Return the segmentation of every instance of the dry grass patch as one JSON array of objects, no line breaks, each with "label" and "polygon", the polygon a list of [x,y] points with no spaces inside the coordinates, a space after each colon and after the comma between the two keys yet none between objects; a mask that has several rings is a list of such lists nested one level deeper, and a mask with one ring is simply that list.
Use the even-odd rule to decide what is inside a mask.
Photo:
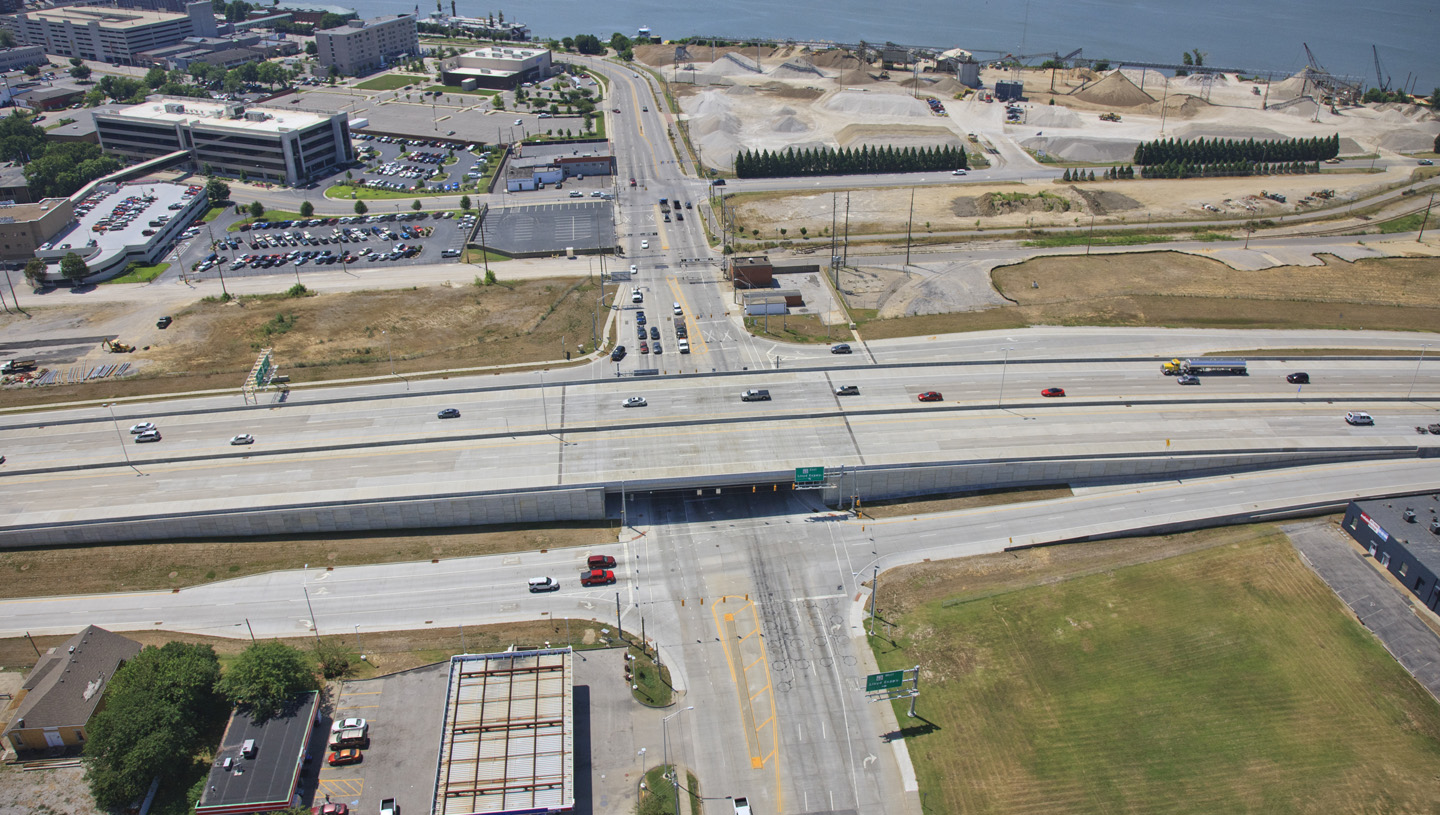
[{"label": "dry grass patch", "polygon": [[297,569],[308,563],[313,568],[449,559],[510,552],[597,546],[614,542],[616,526],[613,522],[575,523],[542,526],[497,526],[342,536],[285,536],[236,539],[168,541],[164,543],[6,550],[0,553],[0,597],[25,597],[129,591],[175,589],[271,571]]},{"label": "dry grass patch", "polygon": [[1167,537],[1076,545],[912,567],[882,576],[881,611],[893,640],[874,640],[881,671],[922,665],[921,724],[899,715],[925,798],[932,812],[1111,812],[1142,813],[1434,811],[1433,781],[1440,772],[1440,706],[1363,628],[1274,528],[1262,525]]},{"label": "dry grass patch", "polygon": [[1440,258],[1378,258],[1350,263],[1331,256],[1322,256],[1323,265],[1278,267],[1259,271],[1240,271],[1214,260],[1180,253],[1160,252],[1106,255],[1041,257],[993,271],[995,289],[1016,304],[982,311],[875,320],[857,312],[858,329],[868,339],[1012,328],[1036,325],[1086,325],[1261,328],[1375,329],[1433,331],[1440,322]]}]

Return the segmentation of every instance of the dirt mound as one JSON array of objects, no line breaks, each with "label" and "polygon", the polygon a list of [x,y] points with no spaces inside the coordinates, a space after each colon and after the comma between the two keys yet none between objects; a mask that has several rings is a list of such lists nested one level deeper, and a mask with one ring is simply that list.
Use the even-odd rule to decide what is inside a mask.
[{"label": "dirt mound", "polygon": [[771,126],[772,130],[778,133],[799,133],[809,131],[811,127],[796,117],[786,115],[774,121]]},{"label": "dirt mound", "polygon": [[1288,138],[1285,134],[1268,128],[1237,125],[1229,125],[1211,122],[1202,122],[1187,124],[1175,129],[1174,137],[1189,140],[1198,138],[1243,140],[1252,139],[1259,141],[1283,140]]},{"label": "dirt mound", "polygon": [[961,142],[957,134],[945,127],[920,125],[889,125],[849,124],[837,132],[836,139],[840,146],[854,148],[864,145],[901,147],[960,146]]},{"label": "dirt mound", "polygon": [[1268,93],[1270,100],[1280,100],[1292,98],[1302,95],[1302,92],[1307,95],[1315,93],[1314,83],[1309,81],[1306,75],[1307,71],[1302,71],[1289,78],[1277,83],[1271,83]]},{"label": "dirt mound", "polygon": [[1066,197],[1053,193],[1044,193],[1032,195],[1021,193],[992,193],[981,194],[974,202],[976,213],[986,217],[1032,212],[1065,212],[1082,209],[1080,205]]},{"label": "dirt mound", "polygon": [[1406,119],[1418,122],[1431,122],[1440,120],[1440,115],[1425,106],[1401,103],[1381,103],[1373,108],[1378,111],[1398,113]]},{"label": "dirt mound", "polygon": [[1019,142],[1025,148],[1040,151],[1067,161],[1102,163],[1133,160],[1136,146],[1140,143],[1138,139],[1111,139],[1055,136],[1057,137],[1032,137],[1024,139]]},{"label": "dirt mound", "polygon": [[1167,118],[1186,119],[1197,118],[1213,107],[1211,104],[1196,96],[1185,94],[1171,94],[1168,99],[1149,106],[1144,112],[1151,115],[1159,116],[1163,105]]},{"label": "dirt mound", "polygon": [[841,85],[857,85],[872,84],[880,81],[863,69],[856,69],[847,71],[839,76],[836,81]]},{"label": "dirt mound", "polygon": [[1071,186],[1071,190],[1083,198],[1088,209],[1095,214],[1101,216],[1116,212],[1135,209],[1142,207],[1141,203],[1121,193],[1105,190],[1090,189]]},{"label": "dirt mound", "polygon": [[1075,97],[1088,103],[1115,107],[1134,107],[1152,103],[1156,100],[1140,88],[1120,71],[1113,71],[1103,79],[1074,92]]},{"label": "dirt mound", "polygon": [[1385,149],[1400,152],[1420,152],[1430,150],[1433,146],[1436,132],[1412,127],[1410,128],[1389,130],[1379,135],[1378,142],[1379,146]]},{"label": "dirt mound", "polygon": [[823,108],[836,113],[863,116],[906,118],[928,117],[932,115],[927,104],[910,96],[890,93],[870,93],[838,92],[818,104]]},{"label": "dirt mound", "polygon": [[847,71],[865,67],[855,55],[842,49],[830,49],[825,51],[813,52],[810,56],[811,62],[818,67]]}]

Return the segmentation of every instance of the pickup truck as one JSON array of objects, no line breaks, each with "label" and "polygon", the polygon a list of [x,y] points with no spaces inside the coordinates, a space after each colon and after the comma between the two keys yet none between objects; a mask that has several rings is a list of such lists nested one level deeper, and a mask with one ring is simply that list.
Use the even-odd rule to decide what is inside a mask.
[{"label": "pickup truck", "polygon": [[395,799],[392,798],[382,799],[380,806],[380,815],[399,815],[399,807]]},{"label": "pickup truck", "polygon": [[769,391],[765,389],[751,389],[743,392],[741,395],[743,402],[760,401],[770,401],[771,397]]},{"label": "pickup truck", "polygon": [[0,367],[0,373],[9,374],[33,370],[37,366],[37,361],[32,359],[11,359],[5,361]]}]

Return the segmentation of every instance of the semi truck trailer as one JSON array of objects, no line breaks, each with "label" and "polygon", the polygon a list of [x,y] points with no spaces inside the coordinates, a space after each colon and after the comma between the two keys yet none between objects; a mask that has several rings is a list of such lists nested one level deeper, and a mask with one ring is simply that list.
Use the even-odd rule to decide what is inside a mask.
[{"label": "semi truck trailer", "polygon": [[1196,375],[1204,373],[1219,373],[1235,375],[1248,375],[1246,360],[1236,359],[1207,358],[1186,359],[1188,360],[1173,359],[1166,363],[1162,363],[1161,370],[1166,375]]}]

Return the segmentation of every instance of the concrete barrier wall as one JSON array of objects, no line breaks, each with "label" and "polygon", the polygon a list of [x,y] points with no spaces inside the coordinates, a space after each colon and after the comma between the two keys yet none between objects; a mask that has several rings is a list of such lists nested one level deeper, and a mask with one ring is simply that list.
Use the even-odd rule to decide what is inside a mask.
[{"label": "concrete barrier wall", "polygon": [[[211,537],[240,537],[589,520],[618,517],[617,501],[607,514],[606,496],[620,496],[619,484],[600,484],[510,493],[498,492],[468,495],[422,496],[382,501],[312,504],[194,514],[162,515],[93,522],[65,522],[0,529],[0,548],[109,543]],[[1111,484],[1181,477],[1192,478],[1293,466],[1424,457],[1426,448],[1397,447],[1243,450],[1196,454],[1118,455],[1083,458],[1025,458],[830,469],[820,498],[830,506],[849,506],[853,494],[864,502],[952,492],[1058,484]],[[627,482],[626,491],[633,493],[739,487],[790,482],[793,469]]]},{"label": "concrete barrier wall", "polygon": [[603,519],[605,515],[605,488],[599,486],[538,491],[457,496],[416,497],[402,500],[309,505],[191,515],[153,516],[92,523],[60,523],[0,530],[0,548],[114,543],[187,538],[238,537],[449,527]]}]

